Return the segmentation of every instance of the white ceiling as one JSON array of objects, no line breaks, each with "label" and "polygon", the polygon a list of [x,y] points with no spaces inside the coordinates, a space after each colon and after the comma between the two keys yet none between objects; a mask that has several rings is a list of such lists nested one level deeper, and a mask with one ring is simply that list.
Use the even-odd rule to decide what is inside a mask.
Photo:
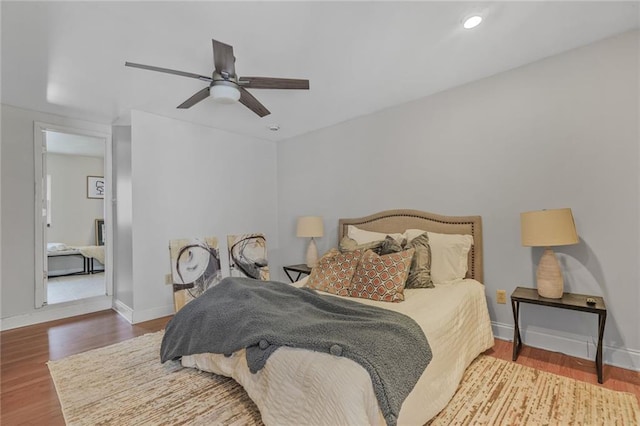
[{"label": "white ceiling", "polygon": [[[128,123],[131,108],[270,140],[280,140],[403,103],[500,72],[640,26],[638,2],[400,2],[76,2],[2,2],[1,99],[5,104],[107,123]],[[207,84],[193,79],[124,67],[126,61],[209,75],[213,68],[211,38],[233,45],[238,75],[310,79],[311,91],[250,90],[273,114],[261,119],[240,104],[220,105],[208,99],[185,111],[174,108]],[[486,20],[474,30],[463,30],[461,20],[472,12],[481,12]],[[270,124],[280,124],[280,132],[267,130]]]}]

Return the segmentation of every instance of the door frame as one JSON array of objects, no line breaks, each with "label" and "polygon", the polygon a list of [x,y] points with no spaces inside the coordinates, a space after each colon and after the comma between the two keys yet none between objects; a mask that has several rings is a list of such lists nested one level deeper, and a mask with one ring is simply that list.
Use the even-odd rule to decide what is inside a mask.
[{"label": "door frame", "polygon": [[38,121],[34,121],[34,166],[35,188],[34,192],[35,200],[35,300],[35,308],[41,308],[46,305],[45,281],[44,272],[44,255],[46,251],[46,243],[43,239],[44,229],[46,229],[46,215],[44,221],[42,216],[43,208],[43,158],[46,151],[46,139],[44,135],[44,131],[51,131],[103,139],[105,144],[104,171],[104,176],[106,184],[104,202],[106,239],[105,244],[105,280],[106,296],[113,297],[113,209],[114,201],[113,197],[112,164],[112,133],[76,127],[60,125]]}]

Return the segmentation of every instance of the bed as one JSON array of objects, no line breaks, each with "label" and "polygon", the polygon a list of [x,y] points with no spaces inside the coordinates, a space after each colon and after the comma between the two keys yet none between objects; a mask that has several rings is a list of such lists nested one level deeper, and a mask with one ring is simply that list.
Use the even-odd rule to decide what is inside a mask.
[{"label": "bed", "polygon": [[[89,269],[89,264],[87,259],[78,248],[68,246],[62,243],[47,243],[48,270],[48,277],[53,277],[69,275],[83,274],[87,274]],[[82,267],[76,262],[72,260],[82,260]]]},{"label": "bed", "polygon": [[[404,302],[392,303],[350,298],[362,303],[378,306],[406,314],[416,321],[428,339],[434,357],[401,407],[397,423],[411,425],[424,424],[444,408],[455,392],[465,369],[479,354],[494,345],[483,285],[481,217],[477,216],[451,217],[412,210],[391,210],[356,219],[339,219],[339,242],[346,234],[350,224],[363,230],[385,233],[401,233],[411,228],[444,234],[472,235],[474,241],[467,258],[467,274],[465,278],[426,289],[406,289]],[[263,369],[254,374],[250,372],[242,350],[229,357],[218,354],[198,354],[182,357],[182,365],[231,377],[241,384],[260,410],[263,421],[268,425],[302,424],[327,425],[386,424],[378,404],[369,374],[361,365],[349,359],[303,349],[280,347],[269,359]],[[309,277],[293,285],[302,286]]]},{"label": "bed", "polygon": [[[96,269],[94,259],[97,259],[100,264],[104,266],[104,246],[79,246],[77,247],[69,246],[63,243],[52,243],[47,243],[48,271],[48,277],[54,277],[70,275],[87,274],[91,274],[105,270],[101,268]],[[82,267],[71,259],[82,260]]]}]

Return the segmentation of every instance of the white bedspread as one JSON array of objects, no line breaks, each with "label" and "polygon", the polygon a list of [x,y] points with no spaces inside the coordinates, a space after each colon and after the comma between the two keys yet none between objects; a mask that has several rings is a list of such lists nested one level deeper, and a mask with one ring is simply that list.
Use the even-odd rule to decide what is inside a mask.
[{"label": "white bedspread", "polygon": [[52,243],[47,243],[47,256],[63,256],[76,254],[80,254],[79,250],[73,247],[68,246],[63,243]]},{"label": "white bedspread", "polygon": [[105,264],[105,255],[104,246],[68,246],[62,243],[47,243],[47,256],[54,256],[81,255],[86,258],[96,258],[101,264]]},{"label": "white bedspread", "polygon": [[[272,355],[262,370],[255,374],[249,373],[243,349],[229,358],[216,354],[201,354],[183,357],[182,365],[231,377],[241,384],[258,407],[265,425],[385,425],[384,420],[378,406],[369,375],[363,367],[351,360],[308,350],[282,347]],[[433,359],[402,406],[398,421],[400,425],[422,425],[444,408],[455,392],[465,369],[477,355],[493,346],[493,338],[483,285],[473,280],[464,280],[430,289],[405,289],[406,301],[399,303],[388,303],[352,298],[357,301],[401,312],[411,317],[421,326],[431,346]]]},{"label": "white bedspread", "polygon": [[101,264],[105,265],[105,255],[104,246],[80,246],[76,248],[81,252],[84,257],[97,259]]}]

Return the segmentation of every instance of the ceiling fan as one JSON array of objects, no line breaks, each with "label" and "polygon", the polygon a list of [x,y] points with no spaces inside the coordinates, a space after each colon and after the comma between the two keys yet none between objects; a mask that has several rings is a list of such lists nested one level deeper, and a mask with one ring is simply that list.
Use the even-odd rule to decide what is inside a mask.
[{"label": "ceiling fan", "polygon": [[215,100],[222,103],[233,103],[238,101],[262,118],[271,112],[245,89],[296,89],[309,90],[309,80],[303,79],[295,79],[260,77],[237,77],[235,70],[235,58],[233,52],[233,47],[212,38],[214,63],[214,69],[211,77],[187,72],[129,62],[125,62],[125,66],[167,73],[196,79],[207,82],[209,86],[199,91],[181,104],[176,108],[187,109],[210,96]]}]

